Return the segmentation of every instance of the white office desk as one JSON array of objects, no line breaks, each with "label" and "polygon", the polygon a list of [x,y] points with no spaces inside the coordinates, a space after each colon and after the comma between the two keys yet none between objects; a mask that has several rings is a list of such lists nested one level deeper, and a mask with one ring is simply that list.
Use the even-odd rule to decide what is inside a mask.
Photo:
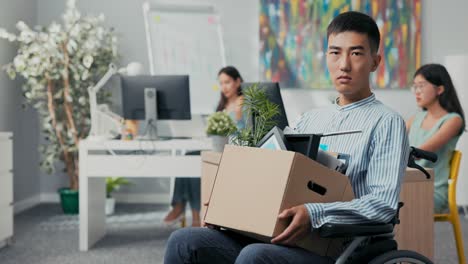
[{"label": "white office desk", "polygon": [[179,139],[177,140],[153,141],[125,141],[115,140],[101,141],[81,140],[79,148],[79,242],[81,251],[86,251],[106,234],[105,219],[105,200],[106,196],[105,177],[201,177],[201,157],[197,155],[184,155],[186,151],[197,150],[211,150],[211,141],[207,139]]}]

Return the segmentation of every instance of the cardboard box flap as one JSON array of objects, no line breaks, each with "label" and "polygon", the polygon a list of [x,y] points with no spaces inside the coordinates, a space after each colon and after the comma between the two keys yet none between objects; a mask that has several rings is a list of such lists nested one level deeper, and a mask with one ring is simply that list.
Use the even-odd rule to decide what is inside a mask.
[{"label": "cardboard box flap", "polygon": [[233,146],[227,145],[222,156],[206,216],[205,222],[212,224],[222,223],[223,227],[242,230],[265,236],[271,236],[276,224],[277,217],[295,154],[294,152]]},{"label": "cardboard box flap", "polygon": [[213,164],[218,165],[220,162],[222,155],[223,154],[219,152],[209,151],[203,151],[201,154],[202,162],[204,162]]},{"label": "cardboard box flap", "polygon": [[431,175],[431,179],[427,179],[425,174],[419,170],[417,169],[411,168],[407,168],[406,171],[406,173],[404,177],[404,182],[414,182],[429,181],[433,181],[434,179],[434,173],[433,169],[429,168],[425,168],[427,172]]}]

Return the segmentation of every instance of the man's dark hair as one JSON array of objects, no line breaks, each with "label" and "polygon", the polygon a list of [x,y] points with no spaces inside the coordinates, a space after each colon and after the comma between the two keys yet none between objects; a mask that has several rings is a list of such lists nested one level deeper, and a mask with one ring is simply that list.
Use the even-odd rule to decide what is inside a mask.
[{"label": "man's dark hair", "polygon": [[327,40],[330,35],[350,31],[358,33],[365,34],[368,36],[371,52],[377,52],[379,47],[380,41],[380,33],[377,25],[373,18],[363,13],[358,12],[354,11],[348,11],[340,14],[332,20],[327,29]]}]

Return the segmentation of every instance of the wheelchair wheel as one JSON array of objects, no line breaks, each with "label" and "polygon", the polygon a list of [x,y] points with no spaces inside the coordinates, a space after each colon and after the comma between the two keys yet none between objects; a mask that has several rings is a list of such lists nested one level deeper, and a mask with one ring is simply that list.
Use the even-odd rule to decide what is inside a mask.
[{"label": "wheelchair wheel", "polygon": [[433,262],[424,256],[418,253],[412,251],[402,250],[394,250],[381,255],[373,259],[370,263],[371,264],[397,264],[401,263],[416,264],[432,264]]}]

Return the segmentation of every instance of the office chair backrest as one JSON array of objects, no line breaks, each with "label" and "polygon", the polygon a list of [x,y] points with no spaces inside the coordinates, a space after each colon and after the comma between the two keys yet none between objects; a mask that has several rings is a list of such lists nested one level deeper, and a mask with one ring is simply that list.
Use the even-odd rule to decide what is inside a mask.
[{"label": "office chair backrest", "polygon": [[450,164],[450,172],[449,179],[455,180],[456,181],[457,179],[460,165],[462,153],[458,150],[454,150],[452,156]]},{"label": "office chair backrest", "polygon": [[450,163],[449,182],[449,202],[452,198],[454,203],[455,203],[456,195],[456,184],[459,172],[459,169],[461,161],[462,153],[458,150],[454,150],[452,156]]}]

